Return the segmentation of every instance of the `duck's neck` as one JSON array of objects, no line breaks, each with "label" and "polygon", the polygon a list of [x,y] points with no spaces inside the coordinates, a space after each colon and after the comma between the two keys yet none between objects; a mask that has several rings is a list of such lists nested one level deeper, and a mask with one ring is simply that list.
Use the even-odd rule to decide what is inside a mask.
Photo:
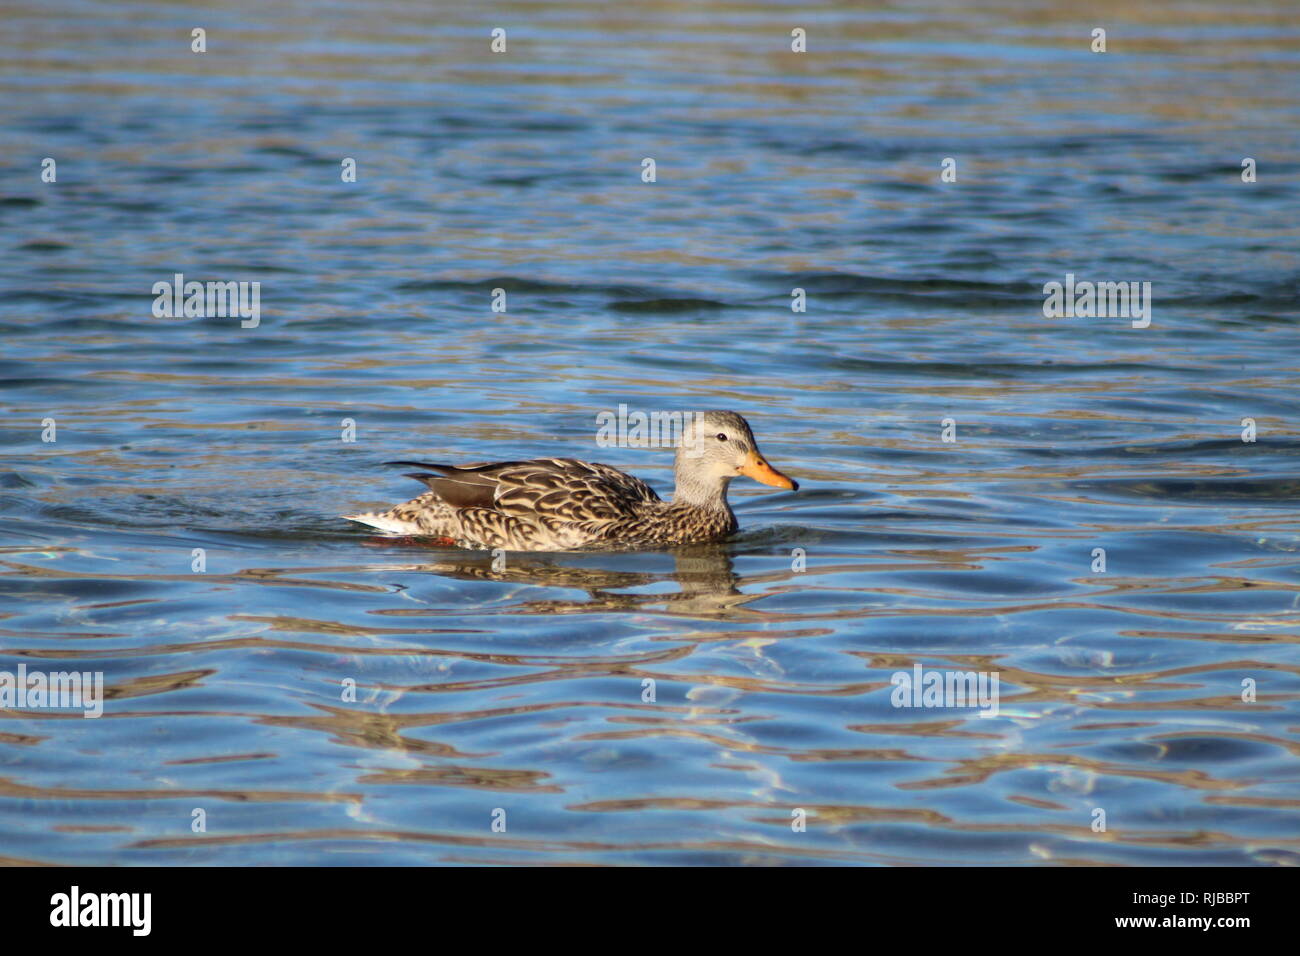
[{"label": "duck's neck", "polygon": [[680,506],[723,513],[730,516],[731,510],[727,501],[727,489],[731,479],[729,477],[706,479],[682,466],[680,460],[675,469],[675,479],[676,483],[672,503],[675,508]]}]

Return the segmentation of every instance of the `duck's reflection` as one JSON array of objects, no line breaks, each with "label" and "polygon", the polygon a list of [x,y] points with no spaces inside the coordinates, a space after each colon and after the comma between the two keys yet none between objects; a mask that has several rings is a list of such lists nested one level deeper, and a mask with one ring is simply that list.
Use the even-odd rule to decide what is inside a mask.
[{"label": "duck's reflection", "polygon": [[[735,571],[733,551],[723,544],[702,544],[649,554],[609,552],[529,552],[437,551],[437,557],[417,564],[384,567],[427,572],[453,579],[490,581],[534,587],[585,591],[586,600],[556,598],[523,600],[518,606],[538,613],[562,613],[579,611],[652,609],[689,615],[724,616],[736,608],[760,597],[762,593],[741,593],[742,579]],[[643,567],[626,569],[608,566],[635,562]],[[758,577],[769,581],[770,573]]]}]

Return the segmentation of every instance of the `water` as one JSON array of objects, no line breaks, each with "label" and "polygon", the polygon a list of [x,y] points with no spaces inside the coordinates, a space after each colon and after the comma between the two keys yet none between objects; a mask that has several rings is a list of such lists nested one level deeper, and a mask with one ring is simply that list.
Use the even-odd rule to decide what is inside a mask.
[{"label": "water", "polygon": [[[1297,334],[1298,23],[1288,3],[1110,6],[1099,25],[1066,4],[716,4],[220,3],[202,14],[155,3],[14,2],[4,12],[0,152],[0,669],[103,671],[110,695],[100,720],[54,711],[0,712],[0,854],[11,861],[98,864],[624,863],[1281,864],[1300,862]],[[741,533],[726,545],[683,552],[491,556],[375,539],[335,516],[403,500],[420,489],[381,462],[568,455],[610,462],[671,490],[666,452],[595,447],[595,415],[625,402],[634,409],[734,408],[747,416],[772,463],[801,481],[798,493],[734,484]],[[1120,318],[1044,318],[1042,287],[1066,277],[1153,283],[1151,327]],[[153,283],[186,278],[261,282],[261,320],[152,317]],[[891,675],[923,669],[998,673],[1000,712],[891,706]],[[809,54],[788,52],[793,27],[808,29]],[[193,26],[207,27],[209,53],[188,51]],[[1108,27],[1109,53],[1087,50],[1096,25]],[[507,54],[487,51],[496,26],[507,28]],[[939,182],[942,158],[958,160],[958,182]],[[1241,158],[1257,159],[1258,182],[1241,182]],[[57,159],[57,184],[39,181],[45,156]],[[340,182],[342,158],[356,159],[358,182]]]}]

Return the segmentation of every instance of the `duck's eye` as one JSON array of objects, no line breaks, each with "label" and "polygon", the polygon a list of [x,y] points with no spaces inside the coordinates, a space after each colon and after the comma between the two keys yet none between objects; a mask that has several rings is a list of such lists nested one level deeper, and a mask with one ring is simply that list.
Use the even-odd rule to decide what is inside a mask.
[{"label": "duck's eye", "polygon": [[721,443],[727,441],[727,437],[724,433],[720,433],[715,436]]}]

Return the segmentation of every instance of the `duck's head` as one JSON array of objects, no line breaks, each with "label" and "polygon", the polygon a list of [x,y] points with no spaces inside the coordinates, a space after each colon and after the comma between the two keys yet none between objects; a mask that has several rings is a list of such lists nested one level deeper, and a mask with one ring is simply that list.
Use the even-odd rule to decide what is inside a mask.
[{"label": "duck's head", "polygon": [[675,469],[679,493],[684,492],[691,498],[703,497],[691,491],[717,490],[724,492],[732,478],[743,475],[767,485],[792,490],[799,488],[797,482],[773,468],[760,452],[749,425],[743,417],[732,411],[705,411],[688,416],[677,453]]}]

